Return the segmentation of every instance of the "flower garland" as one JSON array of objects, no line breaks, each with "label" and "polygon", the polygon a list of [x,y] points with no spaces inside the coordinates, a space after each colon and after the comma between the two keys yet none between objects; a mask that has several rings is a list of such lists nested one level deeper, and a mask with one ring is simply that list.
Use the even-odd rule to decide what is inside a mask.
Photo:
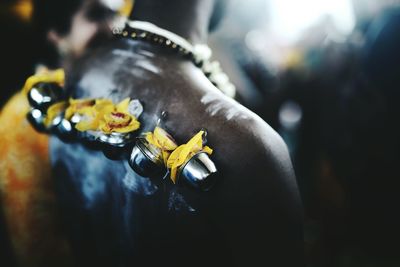
[{"label": "flower garland", "polygon": [[[133,132],[140,128],[140,123],[138,119],[143,110],[139,101],[128,98],[124,99],[120,103],[114,104],[111,100],[102,98],[96,99],[73,99],[71,98],[67,101],[60,99],[55,99],[51,105],[44,111],[45,117],[43,122],[46,128],[50,128],[54,122],[55,119],[61,116],[67,120],[72,120],[75,116],[75,129],[81,132],[92,131],[98,131],[106,134],[119,133],[123,134]],[[45,69],[28,78],[22,90],[25,94],[29,95],[31,89],[36,85],[42,83],[55,83],[62,87],[64,85],[65,75],[64,70],[60,69],[53,71],[49,71]]]},{"label": "flower garland", "polygon": [[170,177],[173,183],[177,183],[177,175],[178,169],[197,153],[204,152],[211,156],[213,151],[210,147],[204,146],[203,142],[203,138],[205,131],[200,131],[194,136],[185,144],[178,146],[170,134],[169,134],[163,129],[157,126],[153,132],[154,133],[149,132],[145,134],[146,139],[150,144],[155,146],[161,150],[163,159],[165,165],[170,171]]},{"label": "flower garland", "polygon": [[[74,99],[64,100],[62,87],[64,83],[65,75],[63,69],[53,71],[44,70],[28,78],[22,91],[27,95],[32,107],[29,113],[34,118],[31,123],[42,124],[37,129],[51,130],[56,129],[65,122],[70,126],[62,129],[71,136],[73,129],[87,134],[75,136],[75,138],[86,139],[109,146],[103,149],[130,147],[127,144],[133,144],[134,136],[130,134],[137,131],[141,125],[138,119],[143,111],[143,107],[139,100],[132,100],[128,97],[116,104],[106,98],[90,99]],[[208,176],[216,172],[216,168],[207,155],[211,155],[214,151],[209,147],[204,145],[206,132],[202,130],[192,137],[186,144],[178,145],[172,136],[163,128],[156,126],[153,132],[147,132],[137,139],[137,143],[144,138],[148,142],[147,146],[157,148],[146,152],[157,151],[155,156],[160,159],[157,166],[170,173],[170,179],[175,185],[181,176],[192,184],[200,188]],[[186,177],[182,173],[184,168],[192,160],[206,162],[208,167],[195,167],[204,169],[195,172]],[[133,148],[129,164],[135,171],[135,164],[141,164],[132,160]],[[106,155],[110,151],[102,150]],[[147,160],[152,161],[148,156]],[[49,86],[53,84],[58,86]],[[40,115],[36,117],[35,113]]]},{"label": "flower garland", "polygon": [[135,131],[140,128],[140,123],[134,115],[129,112],[129,106],[131,102],[131,98],[127,98],[115,105],[110,99],[70,99],[68,107],[65,111],[65,117],[68,121],[75,115],[82,116],[75,127],[78,131],[84,132],[87,131],[100,131],[106,134],[110,134],[114,132],[119,133],[127,133]]}]

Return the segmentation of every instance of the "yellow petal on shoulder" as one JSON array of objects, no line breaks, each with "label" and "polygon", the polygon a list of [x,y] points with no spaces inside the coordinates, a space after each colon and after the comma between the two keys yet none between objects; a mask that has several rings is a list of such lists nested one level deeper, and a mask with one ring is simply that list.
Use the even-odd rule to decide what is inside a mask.
[{"label": "yellow petal on shoulder", "polygon": [[185,162],[188,157],[190,153],[196,153],[202,149],[202,143],[203,143],[202,139],[203,131],[200,131],[200,132],[190,139],[188,143],[185,145],[184,146],[180,152],[178,158],[175,162],[175,164],[177,164],[179,166]]},{"label": "yellow petal on shoulder", "polygon": [[94,106],[96,102],[96,100],[94,99],[88,98],[90,99],[76,99],[70,98],[69,101],[70,106],[73,106],[77,108],[78,109],[80,109],[87,106]]},{"label": "yellow petal on shoulder", "polygon": [[95,103],[96,105],[107,104],[113,104],[113,103],[110,99],[104,98],[97,98],[96,100],[95,98]]},{"label": "yellow petal on shoulder", "polygon": [[68,102],[69,104],[68,108],[66,110],[65,115],[64,115],[66,119],[70,119],[74,114],[75,113],[75,109],[73,103],[74,103],[74,99],[70,98],[69,98]]},{"label": "yellow petal on shoulder", "polygon": [[30,77],[26,80],[22,90],[26,95],[29,91],[33,86],[33,85],[39,82],[39,80],[35,75]]},{"label": "yellow petal on shoulder", "polygon": [[79,113],[77,114],[82,114],[82,110],[87,110],[88,107],[93,107],[95,103],[95,100],[93,99],[74,99],[70,98],[69,101],[69,106],[66,111],[65,116],[66,119],[70,119],[74,114]]},{"label": "yellow petal on shoulder", "polygon": [[103,118],[110,126],[111,127],[120,128],[128,126],[133,119],[129,114],[120,112],[110,112],[104,114]]},{"label": "yellow petal on shoulder", "polygon": [[59,102],[52,105],[47,109],[47,115],[50,115],[54,113],[59,113],[65,110],[65,109],[68,105],[66,101],[61,101],[63,102]]},{"label": "yellow petal on shoulder", "polygon": [[62,86],[64,84],[65,78],[65,74],[63,69],[58,69],[54,71],[41,71],[41,72],[31,76],[27,79],[23,87],[22,91],[27,94],[32,87],[36,84],[40,82],[53,82],[58,84]]},{"label": "yellow petal on shoulder", "polygon": [[74,112],[72,108],[67,108],[65,113],[64,117],[69,120],[74,114]]},{"label": "yellow petal on shoulder", "polygon": [[67,108],[67,102],[63,101],[61,102],[59,102],[52,105],[47,109],[47,115],[45,119],[44,123],[47,127],[50,126],[50,125],[56,116],[57,116]]},{"label": "yellow petal on shoulder", "polygon": [[145,138],[145,139],[148,143],[153,145],[156,146],[156,145],[153,138],[153,134],[150,132],[148,132],[144,134]]},{"label": "yellow petal on shoulder", "polygon": [[93,119],[96,115],[96,111],[91,107],[86,107],[82,108],[78,110],[77,109],[75,113],[77,113],[81,115],[83,115],[87,117],[92,117]]},{"label": "yellow petal on shoulder", "polygon": [[114,110],[114,105],[112,101],[108,99],[96,99],[94,107],[97,111],[101,111],[105,109],[109,110],[110,112]]},{"label": "yellow petal on shoulder", "polygon": [[183,164],[189,156],[190,152],[191,152],[191,148],[190,148],[187,143],[184,148],[181,151],[179,155],[177,160],[175,162],[176,165],[179,166]]},{"label": "yellow petal on shoulder", "polygon": [[211,147],[206,146],[201,150],[204,152],[210,155],[213,153],[213,149],[209,148]]},{"label": "yellow petal on shoulder", "polygon": [[135,131],[140,127],[140,122],[136,121],[137,120],[132,120],[129,125],[121,128],[115,128],[111,130],[112,132],[123,133],[127,133]]},{"label": "yellow petal on shoulder", "polygon": [[165,167],[167,164],[168,159],[171,154],[171,152],[164,150],[162,150],[162,154]]},{"label": "yellow petal on shoulder", "polygon": [[195,136],[191,138],[187,144],[187,147],[188,145],[190,151],[195,152],[197,152],[201,150],[203,146],[203,137],[204,131],[200,131],[200,132],[195,135]]},{"label": "yellow petal on shoulder", "polygon": [[102,119],[99,123],[99,128],[98,126],[99,130],[100,130],[104,133],[106,134],[110,134],[112,133],[112,129],[109,127],[108,123],[107,123],[103,120]]},{"label": "yellow petal on shoulder", "polygon": [[173,167],[172,166],[171,171],[170,177],[173,183],[175,184],[176,182],[177,176],[176,178],[177,174],[177,167]]},{"label": "yellow petal on shoulder", "polygon": [[125,98],[125,99],[121,101],[121,102],[116,105],[116,109],[119,113],[120,112],[128,113],[128,107],[130,102],[130,98]]},{"label": "yellow petal on shoulder", "polygon": [[167,166],[168,168],[172,168],[172,167],[176,161],[177,161],[180,155],[180,154],[185,147],[187,145],[183,144],[185,145],[181,145],[174,150],[169,157],[167,161]]},{"label": "yellow petal on shoulder", "polygon": [[97,126],[98,124],[96,122],[87,120],[83,120],[76,124],[75,128],[79,131],[83,132],[84,131],[93,130],[97,130]]},{"label": "yellow petal on shoulder", "polygon": [[154,131],[154,137],[161,147],[166,150],[171,151],[177,148],[177,145],[171,135],[163,129],[157,126]]}]

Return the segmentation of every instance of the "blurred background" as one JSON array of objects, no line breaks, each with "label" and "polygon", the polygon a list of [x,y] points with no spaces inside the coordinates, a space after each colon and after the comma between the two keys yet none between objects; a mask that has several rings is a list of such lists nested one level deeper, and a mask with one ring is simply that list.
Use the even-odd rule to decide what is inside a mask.
[{"label": "blurred background", "polygon": [[[289,147],[305,209],[305,243],[307,266],[400,266],[400,215],[400,170],[399,141],[400,87],[400,0],[225,0],[227,4],[222,22],[209,38],[214,57],[219,60],[237,88],[240,102],[258,114],[282,135]],[[10,97],[21,89],[26,78],[33,73],[40,63],[53,68],[60,64],[56,49],[50,45],[48,36],[49,24],[55,22],[61,31],[75,10],[75,0],[58,1],[57,7],[52,7],[49,1],[42,1],[41,12],[33,6],[38,1],[24,0],[1,0],[0,5],[0,67],[0,105],[4,105]],[[59,17],[51,19],[51,7],[65,10]],[[93,15],[94,20],[105,13],[98,10]],[[0,236],[4,230],[0,221]]]}]

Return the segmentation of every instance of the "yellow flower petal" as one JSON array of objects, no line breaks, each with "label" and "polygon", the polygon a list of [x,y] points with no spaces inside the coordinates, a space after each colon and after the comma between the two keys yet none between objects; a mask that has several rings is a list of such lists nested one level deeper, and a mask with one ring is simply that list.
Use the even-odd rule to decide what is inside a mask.
[{"label": "yellow flower petal", "polygon": [[47,126],[45,127],[49,127],[56,116],[57,116],[67,108],[67,102],[63,101],[63,102],[56,103],[52,105],[47,109],[47,114],[44,123]]},{"label": "yellow flower petal", "polygon": [[202,136],[204,132],[202,131],[201,131],[197,134],[185,145],[184,146],[180,152],[178,158],[175,162],[174,164],[177,166],[179,166],[183,164],[186,160],[191,152],[195,153],[201,150],[202,148]]},{"label": "yellow flower petal", "polygon": [[168,159],[171,153],[171,152],[164,150],[162,150],[162,154],[165,167],[167,164]]},{"label": "yellow flower petal", "polygon": [[125,99],[120,102],[120,103],[116,105],[116,109],[119,113],[120,112],[128,113],[128,107],[130,102],[130,98],[125,98]]},{"label": "yellow flower petal", "polygon": [[120,112],[111,112],[104,115],[104,119],[110,126],[111,127],[120,128],[129,125],[130,121],[132,120],[132,116],[131,116],[128,114]]},{"label": "yellow flower petal", "polygon": [[175,166],[171,168],[171,174],[170,174],[172,182],[175,184],[176,183],[177,175],[177,166],[176,168]]},{"label": "yellow flower petal", "polygon": [[86,107],[82,108],[75,113],[79,113],[81,115],[89,117],[95,117],[97,114],[96,110],[92,107]]},{"label": "yellow flower petal", "polygon": [[156,127],[154,131],[154,137],[162,149],[166,150],[171,151],[177,148],[177,145],[171,135],[168,133],[163,129],[159,127]]},{"label": "yellow flower petal", "polygon": [[36,84],[40,82],[52,82],[57,83],[62,86],[64,84],[65,78],[65,74],[63,69],[58,69],[54,71],[47,71],[47,70],[31,76],[27,79],[22,90],[23,90],[23,92],[27,94],[32,87]]},{"label": "yellow flower petal", "polygon": [[81,131],[90,130],[100,130],[108,134],[113,133],[111,132],[126,133],[137,130],[140,126],[140,124],[135,117],[126,112],[121,111],[127,109],[130,101],[128,97],[116,106],[115,106],[111,100],[107,99],[70,99],[70,106],[66,112],[66,117],[70,118],[75,114],[79,114],[85,117],[81,124],[77,124],[77,129]]},{"label": "yellow flower petal", "polygon": [[203,148],[203,137],[204,131],[200,131],[200,132],[190,139],[188,143],[178,147],[172,152],[167,161],[167,168],[171,169],[171,180],[176,184],[177,174],[178,168],[184,164],[184,163],[198,152],[203,151],[209,154],[212,154],[212,149],[207,146]]},{"label": "yellow flower petal", "polygon": [[70,119],[74,114],[82,114],[82,110],[84,110],[88,107],[93,107],[95,104],[95,100],[91,99],[74,99],[70,98],[69,101],[69,106],[66,111],[65,116],[66,119]]},{"label": "yellow flower petal", "polygon": [[154,137],[153,133],[149,132],[145,134],[145,138],[149,144],[150,143],[152,145],[157,147],[160,148],[159,144],[158,144],[154,138]]},{"label": "yellow flower petal", "polygon": [[167,161],[167,167],[171,169],[174,164],[178,159],[182,150],[184,149],[186,145],[180,145],[172,152]]},{"label": "yellow flower petal", "polygon": [[138,121],[134,120],[133,119],[129,125],[122,128],[116,128],[112,129],[112,132],[123,133],[127,133],[132,132],[136,130],[140,127],[140,123]]},{"label": "yellow flower petal", "polygon": [[200,131],[200,132],[195,135],[195,136],[191,138],[187,144],[188,147],[190,151],[197,152],[201,150],[203,146],[203,137],[204,131]]},{"label": "yellow flower petal", "polygon": [[210,155],[213,153],[213,149],[209,148],[211,147],[206,146],[201,150],[204,152]]},{"label": "yellow flower petal", "polygon": [[114,105],[112,101],[107,99],[97,99],[95,102],[94,109],[99,112],[111,112],[115,110],[115,109]]},{"label": "yellow flower petal", "polygon": [[84,131],[93,130],[97,130],[98,126],[98,122],[97,124],[96,121],[90,120],[83,120],[76,124],[75,128],[79,131]]},{"label": "yellow flower petal", "polygon": [[102,121],[105,123],[102,123],[101,130],[106,133],[110,133],[114,132],[121,133],[126,133],[131,132],[137,130],[140,126],[140,122],[136,120],[136,118],[126,113],[118,112],[112,112],[104,115]]}]

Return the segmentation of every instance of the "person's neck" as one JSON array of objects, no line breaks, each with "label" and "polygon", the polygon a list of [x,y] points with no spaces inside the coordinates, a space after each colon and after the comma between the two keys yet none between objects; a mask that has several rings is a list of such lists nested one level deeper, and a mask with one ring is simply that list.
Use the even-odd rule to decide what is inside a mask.
[{"label": "person's neck", "polygon": [[206,43],[208,35],[209,22],[213,7],[214,0],[140,0],[135,3],[133,12],[130,17],[130,19],[150,22],[160,27],[170,31],[186,39],[193,44]]}]

